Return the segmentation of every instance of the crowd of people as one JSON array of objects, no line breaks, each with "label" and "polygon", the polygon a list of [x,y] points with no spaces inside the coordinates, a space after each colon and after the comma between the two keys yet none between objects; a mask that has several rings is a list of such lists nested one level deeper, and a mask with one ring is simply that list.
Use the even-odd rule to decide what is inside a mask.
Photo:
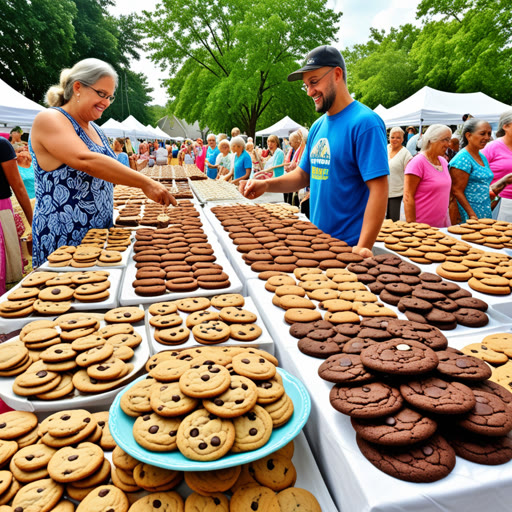
[{"label": "crowd of people", "polygon": [[212,179],[230,181],[246,197],[254,199],[266,192],[284,193],[285,200],[292,203],[300,192],[307,209],[303,210],[320,229],[351,244],[355,253],[369,257],[384,218],[423,222],[441,228],[470,219],[492,217],[512,222],[512,110],[502,113],[495,135],[486,120],[466,115],[459,134],[447,125],[433,124],[423,132],[415,127],[392,127],[387,135],[382,118],[352,97],[347,88],[345,62],[340,52],[332,46],[320,46],[306,56],[306,65],[288,76],[289,81],[300,80],[321,116],[309,130],[299,129],[282,141],[275,135],[268,136],[265,149],[260,147],[234,127],[230,138],[225,134],[208,134],[205,144],[201,138],[166,145],[164,141],[149,142],[118,138],[111,143],[95,123],[114,100],[118,77],[109,64],[97,59],[86,59],[61,72],[60,83],[50,88],[47,94],[48,109],[38,114],[34,121],[28,142],[22,140],[23,130],[18,126],[0,138],[0,295],[5,291],[5,283],[19,280],[23,269],[23,256],[18,242],[21,231],[32,244],[33,265],[38,266],[60,245],[78,245],[88,229],[112,226],[114,183],[140,188],[147,197],[163,205],[176,204],[175,199],[163,185],[134,170],[141,160],[148,160],[147,165],[163,165],[177,160],[179,164],[194,164]]},{"label": "crowd of people", "polygon": [[[390,172],[387,214],[388,219],[423,222],[436,227],[446,227],[479,218],[494,218],[512,222],[512,168],[512,110],[502,113],[494,140],[490,123],[467,114],[464,118],[459,138],[448,125],[436,124],[429,126],[421,136],[415,133],[415,127],[407,127],[408,143],[405,139],[405,132],[399,127],[392,127],[389,133],[388,155]],[[410,140],[418,150],[412,155],[410,149]]]}]

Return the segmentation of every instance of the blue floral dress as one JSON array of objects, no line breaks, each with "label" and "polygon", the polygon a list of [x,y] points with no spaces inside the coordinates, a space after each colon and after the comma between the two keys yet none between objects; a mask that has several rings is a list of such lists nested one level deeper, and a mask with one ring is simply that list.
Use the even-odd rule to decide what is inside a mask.
[{"label": "blue floral dress", "polygon": [[[476,162],[465,148],[460,151],[450,160],[449,165],[450,169],[454,167],[463,171],[469,174],[469,179],[466,187],[464,193],[471,207],[478,218],[492,218],[492,214],[489,191],[490,184],[494,176],[492,171],[486,158],[480,151],[479,154],[484,164],[483,166]],[[468,216],[465,210],[458,204],[461,222],[466,222]]]},{"label": "blue floral dress", "polygon": [[[39,165],[29,140],[29,148],[32,156],[34,169],[36,203],[33,219],[33,267],[39,266],[46,260],[48,255],[62,245],[79,245],[86,232],[92,228],[109,228],[113,222],[113,184],[73,168],[64,164],[53,171],[45,171]],[[90,123],[100,136],[103,145],[99,145],[92,141],[75,120],[61,108],[56,108],[70,120],[77,134],[91,151],[116,158],[110,147],[107,138],[95,123]]]}]

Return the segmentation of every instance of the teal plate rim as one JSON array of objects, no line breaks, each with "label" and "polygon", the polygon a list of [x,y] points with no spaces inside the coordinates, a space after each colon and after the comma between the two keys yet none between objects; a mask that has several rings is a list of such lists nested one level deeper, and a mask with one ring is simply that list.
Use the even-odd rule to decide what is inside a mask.
[{"label": "teal plate rim", "polygon": [[308,392],[303,383],[298,379],[279,367],[277,372],[281,375],[286,392],[292,400],[294,405],[294,412],[289,421],[281,427],[274,429],[268,442],[262,447],[254,451],[233,454],[229,453],[218,460],[205,462],[188,459],[178,451],[168,452],[154,452],[146,449],[136,443],[132,434],[132,429],[136,418],[126,415],[120,406],[121,395],[138,382],[147,378],[146,374],[135,380],[117,395],[109,411],[109,430],[116,443],[127,453],[139,461],[170,470],[189,471],[208,471],[231,467],[247,463],[265,457],[286,445],[298,435],[307,421],[311,411],[311,400]]}]

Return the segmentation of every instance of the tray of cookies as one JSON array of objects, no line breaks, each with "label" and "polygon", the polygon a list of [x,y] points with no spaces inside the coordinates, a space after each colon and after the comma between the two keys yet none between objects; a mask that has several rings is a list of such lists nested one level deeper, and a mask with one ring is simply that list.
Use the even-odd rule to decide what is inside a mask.
[{"label": "tray of cookies", "polygon": [[[335,512],[336,508],[323,481],[306,439],[302,433],[287,445],[271,455],[244,465],[223,470],[204,472],[181,472],[162,469],[134,459],[117,446],[109,431],[107,411],[91,407],[86,408],[63,410],[52,414],[15,411],[0,414],[0,422],[5,425],[0,436],[3,487],[0,488],[0,502],[4,505],[19,506],[23,499],[25,508],[31,504],[29,493],[21,487],[29,485],[28,489],[47,487],[54,492],[44,496],[52,510],[75,510],[71,501],[81,503],[89,493],[110,490],[104,497],[114,493],[118,500],[115,510],[128,510],[128,505],[122,509],[116,508],[126,501],[134,505],[133,510],[150,510],[157,499],[156,507],[173,506],[172,510],[183,510],[183,505],[205,511],[210,503],[229,507],[230,497],[238,491],[234,504],[246,495],[240,488],[250,483],[259,490],[256,500],[267,500],[273,496],[282,504],[291,499],[312,512]],[[286,479],[277,476],[284,466],[286,470]],[[269,460],[276,463],[273,470],[266,468]],[[33,493],[34,501],[41,493]]]},{"label": "tray of cookies", "polygon": [[70,313],[51,319],[33,321],[22,328],[19,337],[0,345],[0,397],[10,406],[18,410],[31,411],[50,411],[64,407],[79,407],[93,405],[109,405],[119,389],[128,383],[145,364],[150,355],[144,322],[145,313],[142,308],[132,307],[113,308],[105,313]]},{"label": "tray of cookies", "polygon": [[73,272],[33,271],[18,284],[0,298],[0,330],[7,332],[19,328],[30,321],[51,317],[69,312],[112,309],[118,305],[118,294],[123,271],[119,269],[88,271],[78,271]]},{"label": "tray of cookies", "polygon": [[205,297],[190,298],[165,302],[157,302],[151,305],[147,309],[146,319],[150,344],[153,353],[176,348],[180,349],[200,345],[206,346],[219,344],[223,346],[240,345],[260,348],[272,354],[274,353],[274,343],[258,313],[255,305],[251,298],[236,294],[220,294],[209,298]]},{"label": "tray of cookies", "polygon": [[124,275],[120,300],[122,305],[129,305],[212,295],[220,293],[239,293],[242,289],[242,284],[229,263],[208,221],[194,208],[184,208],[177,211],[171,225],[167,228],[138,230],[133,250],[133,255]]},{"label": "tray of cookies", "polygon": [[300,433],[310,414],[310,400],[307,390],[300,381],[282,369],[276,369],[274,357],[257,349],[232,348],[228,352],[218,347],[205,347],[199,355],[191,349],[176,353],[162,353],[148,362],[149,376],[142,376],[117,396],[110,410],[109,426],[114,439],[123,450],[135,458],[162,468],[187,471],[196,470],[201,471],[227,468],[250,462],[270,454],[283,447]]}]

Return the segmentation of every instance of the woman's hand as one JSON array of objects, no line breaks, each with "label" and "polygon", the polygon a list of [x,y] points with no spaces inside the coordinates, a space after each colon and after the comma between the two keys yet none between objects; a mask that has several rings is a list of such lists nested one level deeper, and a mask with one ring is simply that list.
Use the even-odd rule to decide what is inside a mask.
[{"label": "woman's hand", "polygon": [[268,187],[268,180],[258,180],[252,179],[250,180],[241,180],[239,184],[239,190],[242,195],[249,199],[254,199],[260,196],[265,193]]},{"label": "woman's hand", "polygon": [[145,195],[150,199],[162,205],[169,206],[171,203],[173,206],[177,206],[177,202],[173,195],[169,192],[165,186],[158,182],[150,179],[149,178],[148,182],[142,189]]}]

